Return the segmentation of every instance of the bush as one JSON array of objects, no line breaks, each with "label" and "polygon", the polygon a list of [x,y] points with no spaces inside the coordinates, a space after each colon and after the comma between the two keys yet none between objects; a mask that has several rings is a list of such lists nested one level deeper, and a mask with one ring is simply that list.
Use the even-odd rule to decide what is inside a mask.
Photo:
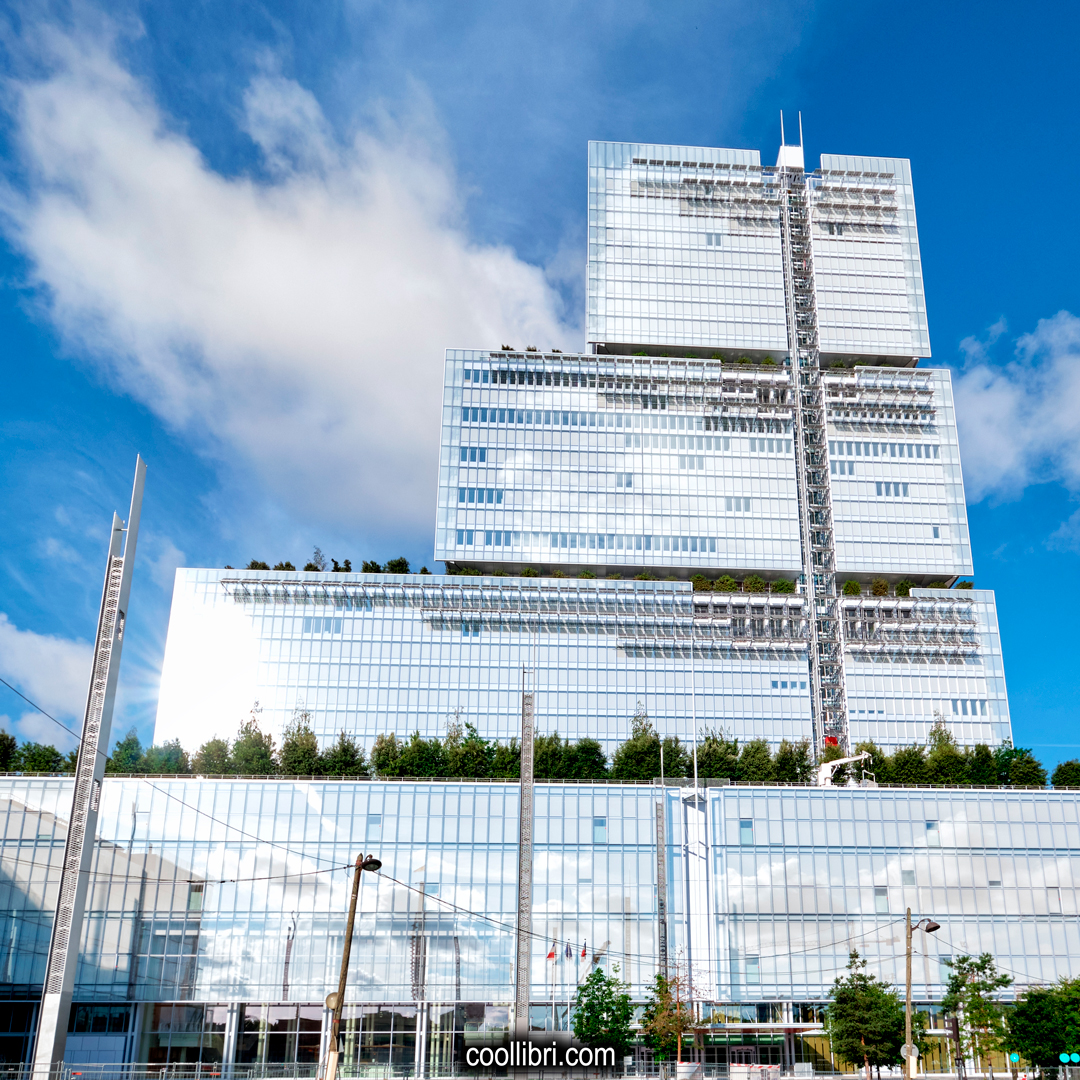
[{"label": "bush", "polygon": [[947,587],[944,581],[932,581],[925,587],[931,589],[943,589],[947,588]]},{"label": "bush", "polygon": [[656,576],[646,571],[633,576],[633,580],[650,581],[659,580]]},{"label": "bush", "polygon": [[743,580],[743,591],[749,593],[763,593],[768,591],[768,587],[765,581],[759,575],[750,575]]},{"label": "bush", "polygon": [[895,589],[895,595],[898,597],[909,597],[911,588],[914,588],[914,583],[907,579],[903,579],[896,584]]},{"label": "bush", "polygon": [[273,569],[276,571],[295,571],[295,566],[289,561],[282,561],[274,565]]},{"label": "bush", "polygon": [[533,567],[524,567],[520,573],[520,577],[535,578],[540,576],[539,570]]},{"label": "bush", "polygon": [[1057,764],[1051,777],[1051,782],[1054,787],[1080,787],[1080,760],[1072,759]]},{"label": "bush", "polygon": [[404,556],[388,560],[384,568],[384,572],[388,574],[397,574],[406,575],[410,573],[410,565],[408,560]]},{"label": "bush", "polygon": [[251,570],[270,570],[270,566],[265,562],[252,559],[249,563],[246,569]]},{"label": "bush", "polygon": [[778,594],[793,594],[795,591],[795,584],[794,580],[781,578],[774,581],[771,586],[771,592]]},{"label": "bush", "polygon": [[703,575],[699,573],[692,576],[690,580],[695,591],[713,591],[714,587],[714,582]]},{"label": "bush", "polygon": [[595,573],[587,569],[583,569],[578,575],[578,579],[595,579],[596,577]]},{"label": "bush", "polygon": [[731,593],[737,591],[739,586],[735,579],[727,573],[717,578],[714,584],[714,591]]},{"label": "bush", "polygon": [[844,583],[842,591],[844,596],[857,596],[861,595],[862,589],[861,585],[857,580],[849,579]]},{"label": "bush", "polygon": [[889,595],[889,585],[887,579],[878,578],[872,579],[871,588],[872,595],[876,597],[884,597]]},{"label": "bush", "polygon": [[962,581],[957,583],[953,588],[967,590],[971,590],[975,587],[973,581]]}]

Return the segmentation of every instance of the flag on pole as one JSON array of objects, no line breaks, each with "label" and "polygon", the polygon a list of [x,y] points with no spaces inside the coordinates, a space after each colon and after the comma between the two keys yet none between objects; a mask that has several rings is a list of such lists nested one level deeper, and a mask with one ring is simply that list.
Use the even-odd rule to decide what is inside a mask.
[{"label": "flag on pole", "polygon": [[556,960],[556,942],[554,941],[547,955],[547,960]]},{"label": "flag on pole", "polygon": [[567,941],[564,952],[566,958],[569,959],[573,957],[573,952],[571,946]]},{"label": "flag on pole", "polygon": [[583,944],[582,950],[580,955],[582,959],[586,958],[587,952],[587,939]]}]

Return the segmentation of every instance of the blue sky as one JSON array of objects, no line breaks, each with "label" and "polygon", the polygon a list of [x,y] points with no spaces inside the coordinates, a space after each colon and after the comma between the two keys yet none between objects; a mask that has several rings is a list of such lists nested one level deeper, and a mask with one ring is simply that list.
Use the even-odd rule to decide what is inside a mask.
[{"label": "blue sky", "polygon": [[[306,559],[315,544],[337,559],[407,557],[431,565],[435,414],[443,348],[511,343],[581,348],[588,138],[750,147],[775,155],[779,109],[803,113],[809,163],[822,152],[908,156],[912,161],[934,361],[955,369],[977,584],[997,590],[1015,737],[1048,761],[1080,755],[1074,715],[1075,633],[1065,599],[1080,570],[1080,301],[1077,270],[1075,55],[1080,17],[1069,5],[822,3],[216,3],[7,4],[0,31],[0,365],[0,674],[71,724],[81,712],[111,511],[126,512],[136,452],[150,465],[115,729],[151,732],[175,566]],[[29,739],[63,735],[0,686],[0,723]]]}]

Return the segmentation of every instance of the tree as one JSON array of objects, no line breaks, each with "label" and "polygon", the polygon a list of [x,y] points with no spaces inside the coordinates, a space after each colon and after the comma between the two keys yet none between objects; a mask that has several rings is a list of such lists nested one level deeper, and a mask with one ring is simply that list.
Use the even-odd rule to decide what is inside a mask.
[{"label": "tree", "polygon": [[902,598],[910,596],[910,590],[914,587],[914,583],[907,579],[903,579],[895,585],[895,595]]},{"label": "tree", "polygon": [[969,782],[968,757],[958,749],[954,736],[947,729],[943,716],[939,712],[929,735],[929,752],[926,758],[926,776],[928,782],[937,784],[962,785]]},{"label": "tree", "polygon": [[326,559],[320,548],[316,546],[314,549],[312,559],[304,566],[304,570],[310,572],[322,572],[326,570]]},{"label": "tree", "polygon": [[776,769],[768,743],[763,739],[755,739],[745,743],[739,756],[737,780],[752,783],[765,783],[774,782],[776,775]]},{"label": "tree", "polygon": [[629,1051],[634,1042],[633,1011],[628,985],[618,980],[619,966],[613,964],[612,975],[607,975],[599,965],[588,975],[578,989],[573,1016],[573,1033],[578,1040],[589,1046],[614,1046],[617,1060]]},{"label": "tree", "polygon": [[794,745],[784,738],[776,751],[775,760],[775,780],[781,783],[809,783],[813,774],[809,740],[804,738]]},{"label": "tree", "polygon": [[310,712],[297,706],[292,717],[283,730],[279,759],[281,772],[287,775],[300,776],[318,775],[322,773],[318,740],[312,728]]},{"label": "tree", "polygon": [[572,744],[568,744],[565,750],[564,779],[596,780],[608,778],[609,773],[607,760],[602,747],[598,741],[590,738],[583,738]]},{"label": "tree", "polygon": [[996,762],[992,750],[984,744],[978,744],[967,752],[967,767],[968,783],[992,786],[998,783]]},{"label": "tree", "polygon": [[500,743],[496,745],[491,774],[493,778],[516,779],[520,777],[520,747],[516,738],[512,738],[508,743]]},{"label": "tree", "polygon": [[377,776],[384,777],[394,777],[402,775],[400,768],[400,763],[402,747],[394,733],[378,735],[375,740],[371,755],[371,765]]},{"label": "tree", "polygon": [[335,742],[328,747],[320,757],[319,766],[322,774],[329,776],[353,776],[366,777],[370,775],[364,750],[354,737],[341,730]]},{"label": "tree", "polygon": [[437,738],[428,740],[422,738],[417,730],[402,748],[399,759],[399,775],[418,777],[439,777],[447,775],[447,758],[443,745]]},{"label": "tree", "polygon": [[15,759],[14,767],[17,771],[34,772],[57,772],[64,771],[65,757],[52,744],[42,744],[34,742],[27,742],[20,747]]},{"label": "tree", "polygon": [[713,591],[714,587],[714,582],[700,573],[691,576],[690,580],[695,591]]},{"label": "tree", "polygon": [[295,566],[289,561],[281,561],[274,565],[273,569],[276,571],[295,571]]},{"label": "tree", "polygon": [[[843,748],[836,744],[826,745],[821,756],[822,762],[834,761],[847,756]],[[832,771],[832,783],[837,786],[845,785],[849,777],[848,766],[843,764]]]},{"label": "tree", "polygon": [[891,760],[887,754],[872,741],[864,741],[856,745],[854,749],[855,754],[866,752],[871,755],[869,762],[864,762],[865,771],[872,773],[878,783],[891,783]]},{"label": "tree", "polygon": [[18,744],[15,737],[5,731],[0,731],[0,772],[13,770],[13,763],[16,757],[18,749]]},{"label": "tree", "polygon": [[237,737],[232,746],[231,757],[231,772],[246,775],[269,775],[278,772],[273,737],[261,731],[258,724],[258,716],[262,711],[257,701],[251,711],[248,719],[241,723]]},{"label": "tree", "polygon": [[1003,1049],[1006,1039],[1005,1008],[995,995],[1012,984],[1012,978],[997,971],[995,961],[990,953],[983,953],[977,959],[968,955],[961,955],[952,960],[945,961],[952,971],[941,1003],[943,1011],[959,1017],[961,1032],[961,1043],[980,1072],[983,1057]]},{"label": "tree", "polygon": [[917,745],[896,750],[892,756],[891,763],[892,783],[910,786],[926,783],[926,762],[923,748]]},{"label": "tree", "polygon": [[1021,994],[1017,1002],[1007,1015],[1006,1049],[1018,1052],[1026,1061],[1044,1068],[1058,1065],[1060,1052],[1070,1051],[1080,1043],[1080,979],[1063,979],[1055,985],[1030,989]]},{"label": "tree", "polygon": [[466,721],[463,729],[456,716],[444,742],[447,763],[448,775],[466,778],[485,778],[491,775],[495,754],[495,746],[490,742],[482,738],[474,725]]},{"label": "tree", "polygon": [[871,591],[873,596],[878,597],[884,597],[889,595],[889,585],[887,580],[882,578],[874,578],[871,583]]},{"label": "tree", "polygon": [[1003,743],[994,753],[999,782],[1011,786],[1045,787],[1047,780],[1046,769],[1034,757],[1029,749],[1015,748]]},{"label": "tree", "polygon": [[[1058,763],[1051,777],[1051,782],[1054,787],[1080,787],[1080,760],[1072,759]],[[0,739],[4,738],[0,734]]]},{"label": "tree", "polygon": [[136,730],[133,726],[124,738],[116,742],[113,753],[106,761],[106,772],[110,773],[131,774],[143,771],[143,751]]},{"label": "tree", "polygon": [[362,563],[361,573],[369,573],[378,574],[383,572],[383,566],[376,561],[368,560],[364,560]]},{"label": "tree", "polygon": [[790,579],[781,578],[772,582],[771,587],[772,592],[778,594],[793,594],[795,591],[795,582]]},{"label": "tree", "polygon": [[410,565],[408,559],[403,556],[397,558],[388,560],[383,571],[388,574],[410,574]]},{"label": "tree", "polygon": [[227,774],[231,772],[230,746],[228,741],[215,736],[200,746],[192,762],[192,769],[194,773],[202,775],[216,775]]},{"label": "tree", "polygon": [[698,747],[698,778],[723,778],[734,780],[738,772],[739,749],[737,739],[728,739],[724,734],[706,728]]},{"label": "tree", "polygon": [[660,1059],[674,1056],[681,1061],[681,1046],[683,1035],[693,1027],[693,1018],[686,1000],[688,995],[685,975],[676,967],[675,974],[666,978],[659,973],[654,977],[653,984],[641,1018],[641,1026],[645,1043]]},{"label": "tree", "polygon": [[861,585],[857,580],[851,579],[844,582],[842,592],[844,596],[860,596],[862,591]]},{"label": "tree", "polygon": [[191,772],[191,766],[189,757],[179,740],[175,739],[158,746],[151,746],[144,754],[141,771],[150,774],[187,774]]},{"label": "tree", "polygon": [[870,1080],[872,1067],[889,1066],[901,1062],[900,1049],[904,1042],[905,1028],[904,1008],[898,996],[887,983],[865,972],[866,963],[854,949],[849,955],[847,975],[836,979],[831,992],[825,1025],[833,1052],[837,1057],[854,1065],[863,1065]]},{"label": "tree", "polygon": [[270,570],[269,564],[265,562],[252,559],[246,568],[249,570]]},{"label": "tree", "polygon": [[762,593],[768,591],[768,587],[765,581],[759,575],[751,574],[746,577],[743,582],[743,591],[750,593]]},{"label": "tree", "polygon": [[731,575],[723,574],[718,577],[714,584],[714,591],[731,593],[737,591],[739,586],[737,582]]},{"label": "tree", "polygon": [[565,778],[564,770],[565,766],[564,758],[565,752],[564,742],[556,732],[550,735],[535,735],[534,740],[534,778],[552,780]]}]

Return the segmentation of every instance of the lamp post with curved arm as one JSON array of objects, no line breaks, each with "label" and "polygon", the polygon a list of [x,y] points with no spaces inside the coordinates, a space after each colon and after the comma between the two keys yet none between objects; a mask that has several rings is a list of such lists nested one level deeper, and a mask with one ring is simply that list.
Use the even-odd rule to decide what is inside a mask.
[{"label": "lamp post with curved arm", "polygon": [[921,929],[926,933],[932,933],[940,929],[940,924],[929,918],[920,919],[915,925],[911,921],[911,910],[909,906],[906,910],[905,924],[906,930],[906,983],[905,1006],[905,1077],[909,1080],[913,1077],[913,1063],[915,1059],[914,1047],[912,1039],[912,937],[914,929]]}]

